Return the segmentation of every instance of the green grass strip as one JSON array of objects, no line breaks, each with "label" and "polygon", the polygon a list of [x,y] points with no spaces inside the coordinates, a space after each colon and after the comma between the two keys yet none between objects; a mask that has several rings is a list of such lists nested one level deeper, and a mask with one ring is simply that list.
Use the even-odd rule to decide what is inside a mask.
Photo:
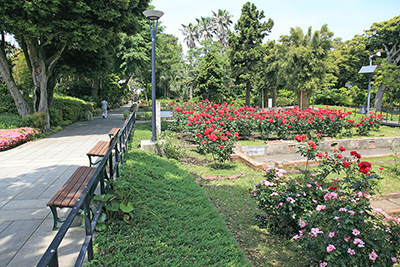
[{"label": "green grass strip", "polygon": [[213,206],[202,188],[195,182],[195,178],[184,169],[178,162],[161,158],[134,148],[125,154],[124,163],[121,167],[121,176],[134,185],[139,192],[129,197],[137,208],[136,212],[137,216],[130,224],[116,220],[108,226],[108,230],[99,233],[95,240],[95,259],[88,266],[250,266],[242,251],[227,229],[219,213]]}]

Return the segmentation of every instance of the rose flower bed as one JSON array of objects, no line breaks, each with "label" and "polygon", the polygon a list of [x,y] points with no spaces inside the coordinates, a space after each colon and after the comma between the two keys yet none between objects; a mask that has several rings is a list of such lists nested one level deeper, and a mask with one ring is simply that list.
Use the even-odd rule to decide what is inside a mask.
[{"label": "rose flower bed", "polygon": [[171,102],[169,105],[173,110],[173,121],[170,126],[170,130],[190,134],[194,140],[199,146],[200,151],[212,154],[214,159],[219,162],[223,162],[229,159],[236,141],[239,137],[244,138],[249,138],[253,132],[258,132],[260,138],[264,139],[268,138],[285,139],[292,138],[297,135],[306,133],[309,138],[319,132],[322,136],[334,137],[340,134],[347,136],[353,135],[353,128],[360,135],[366,135],[369,131],[379,129],[381,120],[380,115],[372,114],[368,117],[364,117],[357,123],[347,116],[353,113],[328,108],[315,110],[310,108],[303,110],[298,107],[290,108],[286,110],[279,109],[266,111],[248,107],[243,107],[235,108],[232,103],[216,104],[205,100],[201,103],[175,103]]},{"label": "rose flower bed", "polygon": [[[370,198],[380,177],[372,169],[371,163],[362,160],[360,154],[351,150],[350,157],[344,158],[341,153],[347,149],[343,146],[333,154],[329,156],[318,149],[320,137],[311,140],[304,136],[296,136],[296,140],[302,145],[298,151],[309,159],[320,158],[322,162],[314,173],[306,171],[304,175],[293,178],[284,170],[276,169],[267,169],[265,177],[262,181],[254,186],[253,195],[262,210],[267,213],[270,229],[275,229],[288,236],[292,236],[292,242],[303,250],[308,255],[313,266],[393,266],[399,258],[400,232],[400,219],[389,216],[381,210],[372,210],[370,203]],[[328,181],[327,176],[333,173],[338,175]]]},{"label": "rose flower bed", "polygon": [[21,128],[0,130],[0,151],[6,150],[16,146],[23,143],[27,142],[32,139],[35,135],[40,133],[40,131],[33,128],[27,127],[23,127]]}]

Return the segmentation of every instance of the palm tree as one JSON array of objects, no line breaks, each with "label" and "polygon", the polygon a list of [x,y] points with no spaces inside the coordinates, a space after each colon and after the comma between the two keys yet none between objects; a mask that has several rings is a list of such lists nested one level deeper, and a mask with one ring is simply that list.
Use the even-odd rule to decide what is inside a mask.
[{"label": "palm tree", "polygon": [[228,47],[227,36],[227,30],[230,26],[232,24],[231,17],[233,17],[233,15],[229,15],[229,11],[219,9],[217,13],[213,11],[212,10],[213,15],[212,19],[213,23],[213,31],[216,35],[221,45],[222,45],[226,48]]},{"label": "palm tree", "polygon": [[212,39],[213,35],[212,34],[212,21],[210,17],[201,17],[200,19],[196,18],[197,24],[198,22],[197,28],[198,26],[198,34],[201,39],[206,40]]},{"label": "palm tree", "polygon": [[195,25],[191,23],[190,22],[187,26],[183,24],[181,24],[183,28],[184,29],[180,29],[180,30],[185,37],[184,42],[185,40],[186,44],[190,50],[196,46],[196,41],[198,41],[197,30],[197,25]]}]

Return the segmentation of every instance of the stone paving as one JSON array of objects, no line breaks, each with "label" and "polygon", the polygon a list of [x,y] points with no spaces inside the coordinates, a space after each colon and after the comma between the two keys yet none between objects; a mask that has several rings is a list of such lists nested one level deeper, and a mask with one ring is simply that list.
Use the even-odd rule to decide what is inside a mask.
[{"label": "stone paving", "polygon": [[[45,205],[79,166],[89,166],[89,161],[85,153],[100,140],[109,140],[108,133],[113,127],[122,127],[125,121],[122,112],[128,110],[130,105],[125,106],[109,111],[107,120],[97,116],[91,121],[83,121],[72,124],[61,131],[46,138],[37,141],[33,141],[7,151],[0,152],[0,267],[36,266],[38,262],[57,232],[52,230],[53,219],[50,209]],[[70,228],[59,250],[59,260],[60,266],[73,266],[84,237],[84,230],[80,226],[79,217],[74,227]],[[59,214],[65,216],[70,209],[63,209]]]}]

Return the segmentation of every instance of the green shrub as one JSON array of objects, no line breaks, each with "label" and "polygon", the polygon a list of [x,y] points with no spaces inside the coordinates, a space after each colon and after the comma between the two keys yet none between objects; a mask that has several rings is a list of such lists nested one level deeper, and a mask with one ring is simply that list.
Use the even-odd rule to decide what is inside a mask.
[{"label": "green shrub", "polygon": [[40,113],[35,113],[31,115],[29,115],[23,118],[24,122],[24,125],[35,128],[44,129],[47,123],[47,116],[45,112],[38,112]]},{"label": "green shrub", "polygon": [[151,120],[152,118],[152,113],[150,112],[143,112],[141,113],[136,113],[136,119],[139,120],[143,120],[143,121],[147,120]]},{"label": "green shrub", "polygon": [[8,129],[19,128],[24,126],[24,120],[19,115],[9,114],[0,114],[0,129]]},{"label": "green shrub", "polygon": [[63,122],[62,110],[57,109],[53,107],[49,109],[50,123],[51,126],[53,127],[62,126],[64,121]]},{"label": "green shrub", "polygon": [[103,111],[101,110],[103,109],[98,108],[94,110],[92,114],[94,115],[92,116],[101,116]]},{"label": "green shrub", "polygon": [[84,114],[84,120],[89,121],[93,120],[93,116],[92,112],[91,112],[88,110],[86,110]]},{"label": "green shrub", "polygon": [[282,107],[289,106],[293,104],[292,99],[286,98],[288,97],[282,97],[280,96],[276,98],[276,106],[278,107]]},{"label": "green shrub", "polygon": [[2,95],[0,98],[0,114],[4,114],[6,113],[11,114],[18,115],[18,111],[15,104],[14,100],[10,94],[5,94],[7,95]]},{"label": "green shrub", "polygon": [[184,150],[180,145],[179,141],[177,137],[178,134],[173,132],[166,132],[164,131],[159,135],[159,139],[156,144],[157,149],[162,150],[162,151],[165,156],[165,157],[174,159],[178,160],[184,157]]},{"label": "green shrub", "polygon": [[93,103],[89,102],[84,102],[86,101],[76,98],[67,96],[55,95],[54,96],[54,103],[53,108],[59,110],[59,111],[62,115],[63,122],[64,121],[69,121],[74,122],[85,119],[85,111],[88,110],[91,112],[94,110],[93,107]]},{"label": "green shrub", "polygon": [[134,112],[136,110],[137,106],[137,105],[135,102],[134,105],[133,103],[129,109],[130,112]]}]

